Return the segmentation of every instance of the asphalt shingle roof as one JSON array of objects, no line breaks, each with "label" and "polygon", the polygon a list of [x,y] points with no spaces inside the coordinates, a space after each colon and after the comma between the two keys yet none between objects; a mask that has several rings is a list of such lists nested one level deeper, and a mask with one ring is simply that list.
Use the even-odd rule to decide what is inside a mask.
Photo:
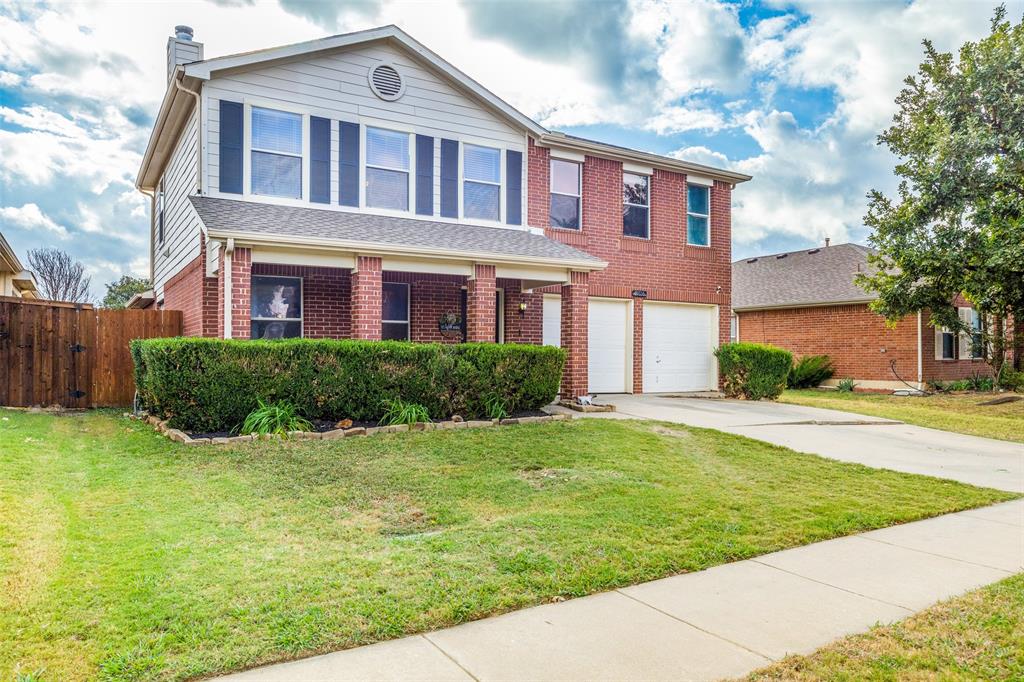
[{"label": "asphalt shingle roof", "polygon": [[298,237],[362,242],[370,245],[414,250],[419,249],[443,250],[456,254],[492,254],[496,256],[534,258],[591,264],[599,268],[604,263],[598,258],[547,237],[524,230],[499,228],[303,207],[297,207],[191,195],[190,200],[208,230],[278,236],[286,243],[289,237]]},{"label": "asphalt shingle roof", "polygon": [[857,272],[870,272],[866,257],[873,251],[868,247],[849,243],[837,245],[745,259],[734,262],[732,269],[732,305],[734,309],[740,309],[798,306],[822,303],[840,303],[872,301],[876,296],[863,291],[853,280]]}]

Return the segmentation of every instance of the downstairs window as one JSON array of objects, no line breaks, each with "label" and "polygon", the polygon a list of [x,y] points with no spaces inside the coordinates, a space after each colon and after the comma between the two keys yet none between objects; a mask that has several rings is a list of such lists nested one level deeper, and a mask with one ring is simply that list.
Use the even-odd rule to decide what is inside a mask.
[{"label": "downstairs window", "polygon": [[302,299],[302,278],[255,275],[251,279],[251,339],[266,339],[297,338],[303,336]]}]

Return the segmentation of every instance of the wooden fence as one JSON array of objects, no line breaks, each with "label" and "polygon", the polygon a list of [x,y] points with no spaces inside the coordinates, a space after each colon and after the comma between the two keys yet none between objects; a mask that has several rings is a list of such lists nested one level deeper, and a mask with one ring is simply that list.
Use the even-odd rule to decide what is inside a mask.
[{"label": "wooden fence", "polygon": [[37,301],[0,296],[0,405],[24,407],[33,406],[94,407],[131,406],[134,395],[133,365],[129,350],[131,339],[178,336],[182,330],[182,315],[181,311],[95,309],[90,305]]}]

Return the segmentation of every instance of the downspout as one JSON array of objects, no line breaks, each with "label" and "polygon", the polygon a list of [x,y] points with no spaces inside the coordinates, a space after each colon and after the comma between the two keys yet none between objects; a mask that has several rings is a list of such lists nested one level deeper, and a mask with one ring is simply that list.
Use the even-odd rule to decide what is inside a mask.
[{"label": "downspout", "polygon": [[224,270],[223,276],[224,286],[223,296],[224,302],[224,339],[232,339],[232,303],[231,299],[232,285],[232,257],[235,243],[233,238],[228,238],[224,247],[224,261],[222,266]]},{"label": "downspout", "polygon": [[155,287],[155,249],[154,228],[155,222],[154,218],[155,206],[155,190],[148,190],[142,187],[138,187],[139,191],[150,198],[150,214],[151,218],[150,233],[150,286]]},{"label": "downspout", "polygon": [[[192,96],[194,98],[197,115],[197,137],[199,141],[197,145],[199,149],[199,154],[202,155],[202,105],[200,93],[184,87],[176,75],[173,81],[177,89]],[[201,196],[203,193],[202,164],[202,159],[197,157],[197,193]]]},{"label": "downspout", "polygon": [[918,311],[917,316],[917,383],[919,389],[923,389],[923,365],[922,336],[923,330],[922,319],[922,315],[921,311]]}]

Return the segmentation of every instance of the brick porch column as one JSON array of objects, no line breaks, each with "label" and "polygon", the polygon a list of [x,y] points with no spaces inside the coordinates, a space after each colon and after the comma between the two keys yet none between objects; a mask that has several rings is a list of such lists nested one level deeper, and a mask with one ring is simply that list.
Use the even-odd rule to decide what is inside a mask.
[{"label": "brick porch column", "polygon": [[351,274],[351,339],[381,340],[382,332],[382,261],[380,257],[358,256],[356,266]]},{"label": "brick porch column", "polygon": [[562,397],[570,399],[587,394],[588,390],[588,273],[573,271],[570,275],[570,283],[562,286],[561,297],[561,347],[567,351],[567,358],[561,386]]},{"label": "brick porch column", "polygon": [[467,309],[466,316],[467,342],[493,342],[495,337],[496,282],[494,265],[474,264],[474,274],[467,282]]},{"label": "brick porch column", "polygon": [[[226,248],[222,246],[218,255],[219,267],[216,281],[217,295],[217,314],[216,336],[223,338],[227,337],[225,323],[226,317],[225,300],[230,299],[230,338],[239,339],[249,339],[251,335],[250,319],[251,311],[251,248],[234,248],[229,255]],[[230,260],[230,281],[225,281]]]}]

